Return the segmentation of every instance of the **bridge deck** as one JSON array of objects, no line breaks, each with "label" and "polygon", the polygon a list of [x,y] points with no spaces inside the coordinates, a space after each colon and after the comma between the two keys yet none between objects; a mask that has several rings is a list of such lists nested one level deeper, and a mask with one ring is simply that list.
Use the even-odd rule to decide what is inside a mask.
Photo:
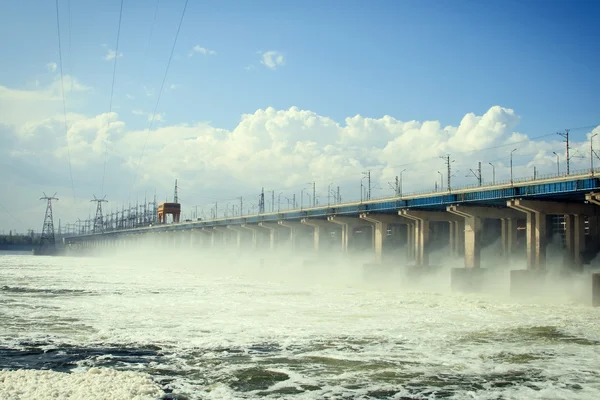
[{"label": "bridge deck", "polygon": [[[506,200],[516,198],[525,198],[546,200],[580,202],[585,201],[585,194],[600,189],[600,179],[594,174],[588,172],[582,174],[526,180],[507,182],[493,185],[468,187],[444,192],[427,192],[412,194],[400,197],[392,197],[350,202],[326,206],[322,206],[225,218],[180,223],[111,231],[101,233],[107,236],[141,233],[188,230],[215,226],[238,225],[246,223],[273,222],[280,220],[298,220],[302,218],[325,218],[329,215],[337,214],[350,215],[357,215],[362,212],[393,213],[405,208],[419,208],[437,210],[445,210],[447,205],[473,203],[486,206],[506,206]],[[68,241],[85,240],[99,235],[83,235],[66,238]]]}]

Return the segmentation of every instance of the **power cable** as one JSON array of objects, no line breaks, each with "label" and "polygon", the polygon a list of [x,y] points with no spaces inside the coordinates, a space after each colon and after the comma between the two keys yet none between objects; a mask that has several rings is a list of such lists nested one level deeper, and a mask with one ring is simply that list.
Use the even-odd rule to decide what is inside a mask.
[{"label": "power cable", "polygon": [[22,222],[11,213],[0,203],[0,207],[10,216],[17,222],[22,225],[25,225]]},{"label": "power cable", "polygon": [[[116,45],[114,59],[113,72],[109,105],[109,115],[112,111],[113,98],[114,92],[114,88],[116,73],[117,60],[119,57],[119,43],[121,26],[123,6],[124,0],[121,0],[119,19],[118,26]],[[107,162],[108,146],[108,133],[109,121],[107,121],[107,128],[105,144],[103,172],[102,177],[101,194],[104,194],[104,189],[106,166]]]},{"label": "power cable", "polygon": [[56,9],[57,31],[58,40],[59,60],[61,83],[61,89],[63,109],[66,141],[69,166],[69,171],[71,183],[72,192],[74,203],[75,201],[75,196],[71,160],[68,132],[67,113],[66,108],[66,104],[64,92],[64,82],[63,69],[62,56],[61,39],[60,30],[59,7],[58,0],[55,1]]},{"label": "power cable", "polygon": [[187,8],[188,0],[186,0],[183,9],[171,51],[166,68],[160,88],[150,122],[149,127],[138,163],[136,169],[132,186],[128,195],[129,200],[132,191],[135,186],[140,165],[144,155],[150,133],[153,127],[157,110],[163,90],[170,66],[182,24],[185,14]]}]

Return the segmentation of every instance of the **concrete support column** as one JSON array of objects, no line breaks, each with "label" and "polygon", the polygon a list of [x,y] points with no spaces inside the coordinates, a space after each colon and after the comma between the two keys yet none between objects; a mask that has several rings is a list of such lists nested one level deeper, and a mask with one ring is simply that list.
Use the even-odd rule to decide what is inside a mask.
[{"label": "concrete support column", "polygon": [[216,235],[215,231],[211,228],[202,227],[200,231],[201,232],[208,236],[208,242],[210,247],[213,248],[215,247],[215,241],[216,243],[215,235]]},{"label": "concrete support column", "polygon": [[516,247],[517,237],[517,218],[501,218],[501,230],[502,252],[504,258],[509,260],[512,256]]},{"label": "concrete support column", "polygon": [[306,230],[312,227],[297,221],[289,221],[281,220],[277,223],[283,227],[289,229],[289,235],[288,239],[290,246],[291,251],[295,251],[297,245],[298,235],[304,230]]},{"label": "concrete support column", "polygon": [[214,226],[213,228],[215,232],[217,232],[220,236],[220,243],[224,246],[225,246],[230,243],[228,239],[231,231],[232,230],[227,229],[227,227],[225,226]]},{"label": "concrete support column", "polygon": [[241,248],[242,246],[244,233],[245,234],[249,233],[249,230],[236,225],[227,225],[227,229],[229,229],[235,232],[236,236],[236,240],[235,240],[237,248]]},{"label": "concrete support column", "polygon": [[585,249],[585,224],[584,217],[576,214],[577,215],[565,215],[565,239],[568,257],[567,258],[568,261],[577,272],[581,272],[583,269],[582,253]]},{"label": "concrete support column", "polygon": [[430,222],[439,221],[458,221],[459,217],[450,213],[437,211],[412,210],[404,209],[399,211],[399,214],[404,217],[414,221],[414,237],[415,259],[417,266],[425,266],[429,265],[429,232]]},{"label": "concrete support column", "polygon": [[375,263],[382,263],[383,259],[383,252],[384,244],[387,238],[388,225],[396,223],[406,223],[406,219],[402,217],[395,215],[375,214],[363,213],[358,217],[373,224],[373,246],[375,253]]},{"label": "concrete support column", "polygon": [[527,265],[528,269],[545,269],[546,265],[546,248],[547,244],[546,235],[546,219],[547,211],[552,211],[541,201],[530,201],[517,199],[515,200],[508,200],[507,205],[512,208],[526,214],[527,261]]},{"label": "concrete support column", "polygon": [[252,235],[251,240],[253,250],[254,249],[258,248],[259,241],[259,236],[264,230],[264,228],[260,228],[256,225],[242,224],[241,227],[242,228],[250,231]]},{"label": "concrete support column", "polygon": [[319,251],[320,247],[321,237],[321,230],[326,228],[328,225],[330,223],[324,220],[304,218],[301,219],[301,223],[311,227],[314,229],[313,235],[314,247],[314,251]]},{"label": "concrete support column", "polygon": [[406,227],[407,231],[407,259],[410,260],[415,260],[416,256],[416,251],[415,253],[416,245],[416,241],[415,224],[414,220],[410,220],[413,222],[408,223]]},{"label": "concrete support column", "polygon": [[269,240],[270,246],[269,246],[271,250],[275,250],[277,246],[277,244],[279,237],[279,231],[282,227],[278,224],[265,222],[259,222],[259,226],[268,230],[269,232]]},{"label": "concrete support column", "polygon": [[[341,246],[342,252],[347,253],[349,246],[353,239],[353,228],[360,226],[365,226],[365,224],[361,222],[360,218],[344,217],[334,215],[328,217],[328,221],[336,224],[341,225],[342,231],[342,235]],[[372,227],[369,223],[368,225]]]}]

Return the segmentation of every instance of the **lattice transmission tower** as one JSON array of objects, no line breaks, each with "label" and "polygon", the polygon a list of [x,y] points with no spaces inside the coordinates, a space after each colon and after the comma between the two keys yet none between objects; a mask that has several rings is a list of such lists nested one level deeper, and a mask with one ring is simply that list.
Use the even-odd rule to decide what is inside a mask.
[{"label": "lattice transmission tower", "polygon": [[39,247],[39,254],[50,254],[56,251],[55,237],[53,221],[52,200],[59,200],[55,197],[56,193],[52,196],[48,196],[43,192],[44,196],[39,200],[47,200],[47,205],[46,210]]},{"label": "lattice transmission tower", "polygon": [[105,232],[104,231],[104,224],[102,210],[102,203],[104,202],[108,202],[105,198],[106,196],[100,199],[96,198],[94,194],[94,199],[89,201],[92,202],[96,202],[97,204],[96,211],[96,215],[94,221],[93,227],[92,234],[101,233]]}]

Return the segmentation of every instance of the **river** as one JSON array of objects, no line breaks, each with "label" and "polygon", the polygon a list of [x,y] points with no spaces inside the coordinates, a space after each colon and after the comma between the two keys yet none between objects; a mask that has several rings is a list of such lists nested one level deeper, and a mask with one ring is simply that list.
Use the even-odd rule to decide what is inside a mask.
[{"label": "river", "polygon": [[211,254],[176,252],[169,254],[148,249],[142,253],[133,252],[101,257],[50,257],[0,253],[0,398],[20,399],[71,398],[102,399],[237,399],[241,398],[356,399],[600,399],[600,311],[563,295],[517,300],[509,298],[504,289],[485,294],[449,293],[446,269],[416,285],[395,272],[379,277],[365,276],[360,257],[305,266],[297,259],[266,257],[265,261],[231,252]]}]

